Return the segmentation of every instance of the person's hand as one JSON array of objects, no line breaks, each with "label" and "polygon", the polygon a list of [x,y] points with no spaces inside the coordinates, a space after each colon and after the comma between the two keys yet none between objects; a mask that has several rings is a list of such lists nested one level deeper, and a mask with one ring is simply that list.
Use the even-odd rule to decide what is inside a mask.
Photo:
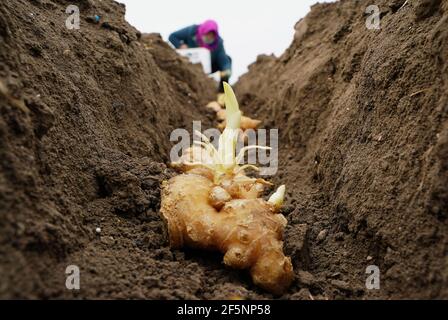
[{"label": "person's hand", "polygon": [[223,78],[230,77],[231,75],[231,71],[229,70],[223,70],[225,71],[220,71],[220,77]]},{"label": "person's hand", "polygon": [[210,78],[216,81],[216,82],[220,82],[221,78],[221,74],[220,71],[216,71],[218,72],[215,72],[211,74],[209,74],[209,78]]},{"label": "person's hand", "polygon": [[187,44],[183,44],[178,48],[181,49],[188,49],[188,45]]}]

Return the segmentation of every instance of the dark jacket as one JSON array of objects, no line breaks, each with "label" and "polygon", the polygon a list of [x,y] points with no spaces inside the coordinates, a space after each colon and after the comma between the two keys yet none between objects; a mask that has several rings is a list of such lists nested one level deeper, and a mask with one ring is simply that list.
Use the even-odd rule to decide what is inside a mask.
[{"label": "dark jacket", "polygon": [[[191,26],[184,28],[173,33],[169,37],[169,41],[173,44],[175,48],[179,48],[182,44],[186,44],[190,48],[195,48],[199,47],[199,46],[196,40],[196,36],[198,25],[191,25]],[[218,45],[216,49],[211,52],[212,72],[231,70],[231,59],[226,53],[224,48],[223,39],[220,37],[218,37]]]}]

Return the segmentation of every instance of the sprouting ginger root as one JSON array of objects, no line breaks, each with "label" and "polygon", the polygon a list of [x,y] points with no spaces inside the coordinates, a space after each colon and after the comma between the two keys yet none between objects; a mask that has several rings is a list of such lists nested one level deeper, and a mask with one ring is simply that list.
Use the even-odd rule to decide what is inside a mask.
[{"label": "sprouting ginger root", "polygon": [[206,107],[212,110],[217,113],[218,113],[222,110],[223,110],[220,104],[216,101],[212,101],[206,105]]},{"label": "sprouting ginger root", "polygon": [[[232,199],[226,188],[216,185],[206,177],[196,174],[189,173],[179,175],[164,183],[163,188],[161,212],[167,224],[171,247],[176,248],[188,247],[220,251],[224,253],[224,263],[230,267],[241,269],[249,269],[254,283],[264,289],[276,294],[281,294],[288,288],[293,279],[293,272],[291,260],[282,253],[282,239],[284,228],[287,222],[283,215],[279,214],[275,205],[257,197],[261,188],[254,193],[251,198]],[[217,189],[221,195],[216,195]]]},{"label": "sprouting ginger root", "polygon": [[[217,108],[221,106],[215,102],[211,102],[207,107],[212,109],[216,112],[218,121],[220,122],[218,126],[218,128],[222,131],[225,129],[226,125],[226,113],[225,109],[219,109]],[[261,123],[261,121],[259,120],[253,119],[246,116],[241,116],[240,129],[244,132],[245,130],[252,129],[256,130]]]},{"label": "sprouting ginger root", "polygon": [[285,193],[285,187],[281,186],[267,201],[261,198],[265,185],[272,185],[263,179],[250,178],[245,175],[245,168],[257,169],[252,165],[239,166],[239,163],[246,151],[252,148],[270,149],[266,147],[255,146],[245,147],[236,155],[236,142],[240,131],[241,115],[234,93],[228,84],[224,83],[226,103],[226,127],[219,139],[219,146],[217,150],[206,137],[202,135],[203,142],[198,142],[187,150],[173,166],[184,173],[164,182],[162,190],[161,213],[167,226],[171,247],[179,249],[183,246],[224,252],[224,263],[232,268],[249,269],[255,284],[275,294],[282,294],[290,285],[294,276],[290,258],[284,255],[282,237],[287,221],[279,212]]},{"label": "sprouting ginger root", "polygon": [[[241,122],[240,126],[242,131],[243,129],[243,132],[249,129],[257,129],[261,122],[260,120],[256,120],[245,116],[242,116],[241,118]],[[218,127],[221,131],[225,129],[226,125],[226,123],[227,122],[223,121],[218,125]]]},{"label": "sprouting ginger root", "polygon": [[186,172],[192,169],[197,168],[201,168],[205,164],[211,164],[213,160],[211,158],[204,148],[196,145],[190,146],[192,147],[187,148],[178,161],[171,163],[172,167],[179,170],[179,171]]},{"label": "sprouting ginger root", "polygon": [[226,111],[223,109],[219,110],[217,113],[217,117],[218,121],[225,121],[226,117]]},{"label": "sprouting ginger root", "polygon": [[[240,124],[241,132],[240,131],[242,141],[248,142],[248,137],[247,130],[256,130],[261,123],[261,121],[260,120],[256,120],[245,116],[241,116],[241,120]],[[226,126],[225,114],[225,110],[222,110],[217,113],[217,117],[219,122],[218,126],[217,126],[220,131],[224,130]]]}]

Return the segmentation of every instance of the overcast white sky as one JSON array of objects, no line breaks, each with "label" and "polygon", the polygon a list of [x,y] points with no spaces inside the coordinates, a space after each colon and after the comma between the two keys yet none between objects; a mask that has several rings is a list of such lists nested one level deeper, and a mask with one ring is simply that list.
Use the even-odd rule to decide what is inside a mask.
[{"label": "overcast white sky", "polygon": [[233,73],[232,82],[236,81],[239,76],[247,71],[247,66],[256,60],[257,55],[273,53],[278,56],[289,46],[293,38],[294,32],[293,28],[296,22],[307,14],[311,5],[318,2],[331,2],[327,0],[241,0],[223,0],[219,1],[209,0],[164,0],[160,1],[138,0],[117,0],[126,5],[127,10],[126,17],[127,21],[141,31],[146,33],[153,32],[159,32],[166,41],[170,33],[188,25],[200,23],[207,19],[213,19],[218,22],[227,53],[233,58]]}]

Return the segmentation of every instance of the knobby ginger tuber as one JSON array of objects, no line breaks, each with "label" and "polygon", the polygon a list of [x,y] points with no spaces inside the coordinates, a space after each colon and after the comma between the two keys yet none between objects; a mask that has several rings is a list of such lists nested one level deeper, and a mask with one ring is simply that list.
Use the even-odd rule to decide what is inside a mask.
[{"label": "knobby ginger tuber", "polygon": [[241,119],[241,114],[233,92],[229,85],[225,83],[225,96],[227,112],[226,119],[227,126],[219,140],[218,150],[203,136],[204,141],[186,151],[178,162],[172,165],[184,173],[163,182],[162,193],[161,214],[167,225],[171,248],[188,247],[224,252],[224,263],[230,267],[249,270],[255,284],[275,294],[281,294],[289,287],[293,279],[293,270],[290,258],[284,255],[282,237],[287,221],[279,212],[286,190],[283,185],[267,201],[260,198],[265,186],[271,184],[262,179],[250,178],[245,175],[245,168],[254,166],[238,166],[242,155],[235,156],[236,139]]},{"label": "knobby ginger tuber", "polygon": [[[219,122],[218,129],[223,130],[225,129],[226,125],[226,110],[221,108],[220,104],[217,102],[210,102],[207,106],[207,108],[211,109],[216,112],[217,118]],[[243,132],[249,129],[257,129],[261,122],[260,120],[256,120],[245,116],[241,116],[240,124],[240,128],[244,131]]]},{"label": "knobby ginger tuber", "polygon": [[282,249],[282,237],[286,221],[283,215],[277,213],[275,206],[260,198],[248,199],[230,199],[230,195],[222,188],[224,195],[221,203],[217,205],[212,193],[217,190],[215,184],[207,178],[196,174],[183,174],[173,178],[164,184],[162,198],[162,214],[167,223],[171,247],[176,248],[189,247],[212,250],[218,250],[224,253],[224,263],[231,267],[241,269],[249,269],[255,284],[273,293],[280,294],[289,286],[293,278],[292,267],[290,259],[284,256]]},{"label": "knobby ginger tuber", "polygon": [[217,113],[219,113],[222,109],[221,105],[216,101],[211,101],[213,102],[208,103],[206,107],[212,110]]},{"label": "knobby ginger tuber", "polygon": [[[248,117],[242,116],[241,118],[241,122],[240,126],[242,131],[243,129],[243,132],[247,130],[252,129],[254,130],[258,128],[258,127],[261,123],[261,121],[259,120],[252,119]],[[225,129],[226,125],[226,121],[222,121],[218,126],[219,129],[221,130]]]}]

